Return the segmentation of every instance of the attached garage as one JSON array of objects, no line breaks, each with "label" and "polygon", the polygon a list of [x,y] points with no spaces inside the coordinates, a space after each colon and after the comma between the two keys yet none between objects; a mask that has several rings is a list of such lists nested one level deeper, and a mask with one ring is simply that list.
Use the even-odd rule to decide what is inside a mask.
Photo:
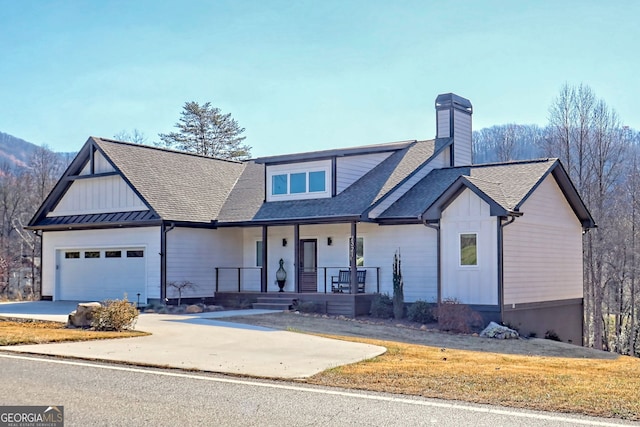
[{"label": "attached garage", "polygon": [[119,299],[126,297],[131,301],[139,301],[146,301],[145,285],[146,281],[146,252],[144,247],[121,247],[113,248],[65,249],[57,251],[57,278],[56,283],[58,300],[66,300],[83,301],[92,300]]}]

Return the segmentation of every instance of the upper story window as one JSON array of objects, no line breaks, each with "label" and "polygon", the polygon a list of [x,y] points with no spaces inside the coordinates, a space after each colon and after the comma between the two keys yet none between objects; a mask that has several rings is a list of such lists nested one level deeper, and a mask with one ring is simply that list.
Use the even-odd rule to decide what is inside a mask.
[{"label": "upper story window", "polygon": [[460,266],[478,266],[477,251],[477,233],[464,233],[460,235]]},{"label": "upper story window", "polygon": [[315,161],[300,163],[269,166],[267,172],[267,201],[318,198],[331,196],[330,189],[330,161]]}]

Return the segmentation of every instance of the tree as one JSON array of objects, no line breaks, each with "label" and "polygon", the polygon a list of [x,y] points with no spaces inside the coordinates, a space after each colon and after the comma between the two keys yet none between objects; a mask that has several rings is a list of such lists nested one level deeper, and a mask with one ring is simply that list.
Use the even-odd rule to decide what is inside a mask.
[{"label": "tree", "polygon": [[247,138],[241,135],[245,129],[240,127],[236,120],[232,118],[230,113],[223,114],[219,108],[211,106],[210,101],[202,104],[193,101],[185,103],[180,119],[175,125],[178,131],[159,135],[162,141],[159,145],[169,148],[174,148],[207,156],[227,159],[242,160],[249,158],[251,147],[242,143]]},{"label": "tree", "polygon": [[114,135],[114,139],[121,141],[130,142],[137,144],[146,144],[148,140],[145,134],[137,129],[133,129],[131,132],[124,130],[122,130]]}]

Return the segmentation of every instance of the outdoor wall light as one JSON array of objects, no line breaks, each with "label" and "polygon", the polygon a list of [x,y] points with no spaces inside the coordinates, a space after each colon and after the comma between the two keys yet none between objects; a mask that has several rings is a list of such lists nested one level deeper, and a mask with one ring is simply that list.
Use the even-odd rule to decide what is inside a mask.
[{"label": "outdoor wall light", "polygon": [[328,237],[327,240],[327,245],[330,246],[332,245],[333,241],[332,242],[332,237]]},{"label": "outdoor wall light", "polygon": [[287,240],[288,239],[284,238],[282,240],[282,246],[285,247],[287,246]]}]

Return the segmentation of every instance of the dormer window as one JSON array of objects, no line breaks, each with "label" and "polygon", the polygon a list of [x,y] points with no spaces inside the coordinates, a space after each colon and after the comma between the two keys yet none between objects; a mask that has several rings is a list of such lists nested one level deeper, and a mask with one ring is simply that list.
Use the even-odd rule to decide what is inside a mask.
[{"label": "dormer window", "polygon": [[269,166],[267,173],[267,201],[317,198],[330,197],[331,195],[328,189],[331,188],[330,181],[330,162],[322,161],[309,162]]}]

